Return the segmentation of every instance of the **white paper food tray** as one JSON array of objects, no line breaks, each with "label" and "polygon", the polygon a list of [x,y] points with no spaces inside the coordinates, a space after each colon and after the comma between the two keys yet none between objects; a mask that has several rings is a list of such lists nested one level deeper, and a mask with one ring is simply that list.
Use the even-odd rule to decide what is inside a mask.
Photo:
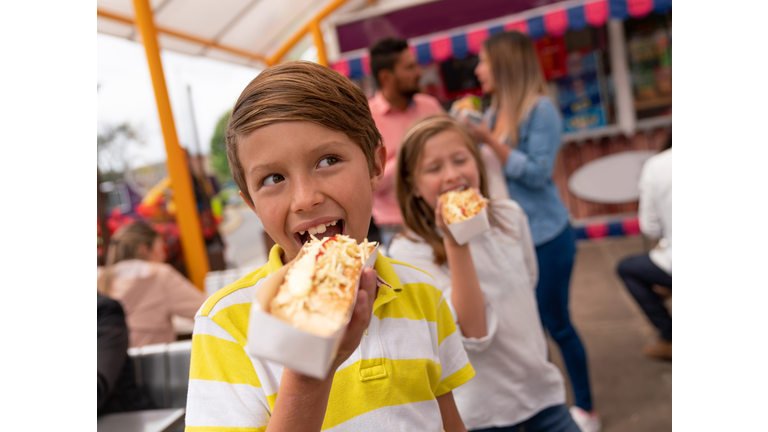
[{"label": "white paper food tray", "polygon": [[471,109],[464,108],[460,110],[453,108],[450,111],[450,115],[455,118],[460,119],[464,117],[468,118],[472,123],[477,124],[482,123],[483,118],[483,114],[479,111]]},{"label": "white paper food tray", "polygon": [[[249,355],[281,364],[298,373],[321,380],[326,378],[354,309],[362,271],[358,276],[354,291],[352,304],[343,325],[336,331],[327,337],[319,336],[297,328],[271,315],[266,309],[283,281],[288,270],[302,254],[301,251],[296,258],[268,277],[256,290],[250,313],[246,350]],[[374,266],[378,253],[378,247],[376,247],[362,268],[370,268]]]},{"label": "white paper food tray", "polygon": [[469,219],[468,220],[448,225],[449,230],[459,245],[463,245],[473,238],[490,230],[490,226],[487,211],[487,203],[481,211]]}]

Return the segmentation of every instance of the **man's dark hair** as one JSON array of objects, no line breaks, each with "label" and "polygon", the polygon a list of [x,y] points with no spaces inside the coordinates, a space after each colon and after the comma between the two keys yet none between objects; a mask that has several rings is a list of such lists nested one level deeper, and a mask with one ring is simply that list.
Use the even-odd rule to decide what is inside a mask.
[{"label": "man's dark hair", "polygon": [[382,87],[378,75],[381,70],[394,70],[395,65],[400,54],[406,49],[408,49],[408,45],[406,41],[402,39],[388,38],[379,41],[370,48],[370,69],[378,87]]}]

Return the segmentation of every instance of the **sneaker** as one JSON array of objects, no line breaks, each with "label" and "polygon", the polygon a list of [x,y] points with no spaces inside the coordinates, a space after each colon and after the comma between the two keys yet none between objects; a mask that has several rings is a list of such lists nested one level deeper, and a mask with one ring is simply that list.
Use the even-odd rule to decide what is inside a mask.
[{"label": "sneaker", "polygon": [[582,432],[600,432],[602,426],[599,418],[597,414],[591,414],[576,406],[572,406],[570,409],[570,413],[575,423],[578,425]]},{"label": "sneaker", "polygon": [[672,360],[672,342],[661,339],[654,344],[646,346],[643,350],[643,354],[647,356],[655,359],[666,360]]}]

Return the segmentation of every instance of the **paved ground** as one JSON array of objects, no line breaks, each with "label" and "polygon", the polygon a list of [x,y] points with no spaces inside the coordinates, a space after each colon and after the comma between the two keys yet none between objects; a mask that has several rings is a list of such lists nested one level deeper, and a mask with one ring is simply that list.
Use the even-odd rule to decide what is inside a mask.
[{"label": "paved ground", "polygon": [[[655,340],[655,332],[613,271],[622,257],[644,251],[641,237],[580,241],[571,286],[571,316],[587,350],[595,406],[603,419],[603,432],[644,432],[671,431],[672,407],[672,363],[647,360],[641,353],[642,346]],[[266,262],[267,255],[264,247],[263,228],[259,220],[245,205],[232,209],[241,220],[235,229],[225,235],[227,260],[239,267],[257,267]],[[555,344],[549,343],[553,362],[565,372],[559,350]],[[568,403],[572,403],[570,384],[568,390]]]},{"label": "paved ground", "polygon": [[228,206],[225,212],[225,222],[230,228],[221,231],[226,244],[225,255],[225,260],[231,267],[238,268],[249,267],[258,268],[266,262],[268,256],[264,244],[263,227],[259,219],[245,204]]},{"label": "paved ground", "polygon": [[[586,347],[590,371],[594,403],[603,419],[603,432],[672,431],[672,363],[655,361],[645,358],[641,353],[642,346],[655,340],[656,333],[613,270],[624,256],[643,252],[643,243],[640,237],[580,242],[571,284],[571,317]],[[550,341],[552,359],[567,377],[557,345]],[[568,403],[573,402],[569,382],[568,387]]]}]

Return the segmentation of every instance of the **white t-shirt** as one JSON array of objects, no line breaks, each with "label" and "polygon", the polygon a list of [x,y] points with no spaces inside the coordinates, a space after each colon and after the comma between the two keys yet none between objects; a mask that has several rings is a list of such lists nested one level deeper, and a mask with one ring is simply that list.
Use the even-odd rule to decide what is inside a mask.
[{"label": "white t-shirt", "polygon": [[639,184],[640,195],[638,215],[641,231],[648,236],[660,239],[658,245],[649,254],[651,261],[671,276],[672,270],[672,149],[668,149],[648,159],[642,168]]},{"label": "white t-shirt", "polygon": [[[470,381],[453,391],[457,406],[467,429],[508,426],[524,421],[547,407],[565,403],[565,390],[563,378],[558,368],[547,360],[547,346],[536,302],[535,289],[538,278],[537,262],[526,215],[518,204],[511,200],[493,200],[491,206],[507,219],[506,223],[515,235],[511,236],[496,228],[471,240],[469,244],[479,282],[485,298],[488,335],[480,339],[460,337],[477,375]],[[447,265],[437,266],[433,261],[433,251],[428,244],[398,235],[392,242],[389,252],[392,257],[422,269],[433,276],[442,291],[456,320],[456,313],[451,301],[451,286],[450,271]]]},{"label": "white t-shirt", "polygon": [[480,145],[480,153],[486,169],[489,186],[489,199],[510,199],[509,191],[504,177],[502,164],[499,158],[488,145]]}]

